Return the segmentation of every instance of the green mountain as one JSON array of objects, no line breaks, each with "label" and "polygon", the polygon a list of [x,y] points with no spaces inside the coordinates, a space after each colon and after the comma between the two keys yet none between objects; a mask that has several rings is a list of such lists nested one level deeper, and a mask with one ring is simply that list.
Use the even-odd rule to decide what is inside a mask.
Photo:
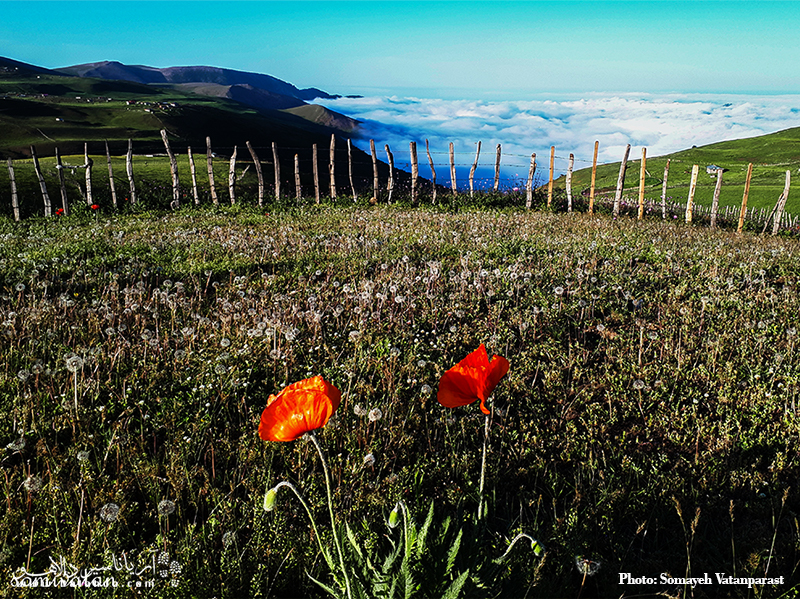
[{"label": "green mountain", "polygon": [[[710,205],[717,182],[717,175],[707,172],[709,166],[723,169],[720,196],[720,206],[741,206],[748,164],[754,163],[748,202],[748,207],[772,208],[784,190],[786,171],[790,171],[792,181],[786,207],[789,212],[800,212],[800,192],[797,182],[800,177],[800,128],[793,128],[757,137],[722,142],[696,147],[657,157],[645,157],[645,198],[660,201],[667,161],[671,164],[667,176],[667,197],[674,202],[683,203],[687,201],[693,165],[698,165],[699,169],[695,199],[700,204]],[[602,197],[614,197],[621,162],[598,165],[596,179],[596,194]],[[641,149],[632,149],[627,166],[624,187],[624,195],[638,199],[641,169]],[[591,167],[574,171],[573,176],[573,194],[588,196],[591,183]],[[566,178],[562,176],[555,183],[556,188],[565,189]]]}]

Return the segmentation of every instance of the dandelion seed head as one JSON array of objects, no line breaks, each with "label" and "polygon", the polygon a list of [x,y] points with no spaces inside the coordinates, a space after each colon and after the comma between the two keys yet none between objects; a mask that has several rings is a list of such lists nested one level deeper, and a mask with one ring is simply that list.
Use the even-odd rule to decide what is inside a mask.
[{"label": "dandelion seed head", "polygon": [[40,491],[43,485],[43,482],[41,477],[34,475],[27,477],[23,484],[24,488],[29,492],[34,493]]},{"label": "dandelion seed head", "polygon": [[383,414],[381,410],[378,408],[373,408],[373,409],[369,411],[368,416],[369,421],[371,422],[375,422],[381,419]]},{"label": "dandelion seed head", "polygon": [[157,507],[158,514],[162,516],[168,515],[172,514],[175,510],[175,505],[173,501],[167,500],[162,500]]},{"label": "dandelion seed head", "polygon": [[99,514],[101,519],[106,522],[113,522],[117,520],[120,510],[120,506],[117,504],[112,502],[106,504],[101,507]]},{"label": "dandelion seed head", "polygon": [[364,466],[372,466],[375,464],[376,460],[373,454],[369,453],[365,455],[363,460]]}]

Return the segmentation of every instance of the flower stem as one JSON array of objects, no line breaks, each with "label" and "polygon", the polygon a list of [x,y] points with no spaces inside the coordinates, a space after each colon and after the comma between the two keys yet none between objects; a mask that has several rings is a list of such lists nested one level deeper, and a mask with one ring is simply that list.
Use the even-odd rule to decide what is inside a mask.
[{"label": "flower stem", "polygon": [[287,481],[282,481],[275,486],[274,489],[276,491],[282,487],[287,487],[293,491],[305,509],[309,518],[312,528],[320,546],[323,555],[326,555],[326,550],[322,544],[322,540],[318,532],[317,525],[309,506],[295,486]]},{"label": "flower stem", "polygon": [[341,567],[345,582],[348,599],[352,598],[349,580],[345,566],[341,547],[336,529],[332,500],[330,477],[326,459],[323,451],[313,431],[306,435],[312,442],[315,446],[319,454],[323,467],[325,478],[329,511],[333,535]]},{"label": "flower stem", "polygon": [[[485,480],[486,461],[490,422],[490,414],[485,415],[485,434],[483,444],[481,473],[479,495],[478,520],[481,520],[483,516],[483,500]],[[493,407],[490,407],[490,411],[492,411]]]}]

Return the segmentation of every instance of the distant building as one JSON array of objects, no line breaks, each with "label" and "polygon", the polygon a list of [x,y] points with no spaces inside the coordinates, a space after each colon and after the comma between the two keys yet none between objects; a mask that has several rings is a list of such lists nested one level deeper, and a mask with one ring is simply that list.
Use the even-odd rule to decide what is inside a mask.
[{"label": "distant building", "polygon": [[706,170],[707,174],[714,175],[718,174],[720,172],[724,172],[727,170],[722,167],[715,165],[707,165]]}]

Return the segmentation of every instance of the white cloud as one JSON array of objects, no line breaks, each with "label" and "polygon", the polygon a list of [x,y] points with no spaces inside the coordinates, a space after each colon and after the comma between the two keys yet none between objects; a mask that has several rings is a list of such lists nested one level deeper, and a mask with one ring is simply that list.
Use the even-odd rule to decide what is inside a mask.
[{"label": "white cloud", "polygon": [[397,167],[402,168],[408,161],[408,142],[414,140],[421,148],[421,168],[427,164],[424,153],[424,140],[429,139],[436,166],[443,168],[438,180],[448,179],[448,144],[454,142],[459,179],[464,180],[475,155],[476,141],[482,142],[479,176],[492,178],[496,144],[502,144],[503,177],[526,176],[531,152],[537,153],[538,173],[544,173],[548,167],[550,146],[556,146],[556,169],[565,172],[569,153],[575,153],[576,169],[590,164],[595,140],[599,141],[599,162],[619,161],[628,142],[632,145],[631,157],[638,156],[644,146],[650,156],[657,156],[688,148],[726,140],[756,136],[800,125],[800,96],[756,96],[619,94],[615,95],[587,94],[563,100],[541,99],[510,101],[451,100],[394,96],[382,97],[346,98],[322,102],[328,107],[363,121],[363,139],[353,141],[368,152],[370,137],[381,150],[386,142],[391,146]]}]

